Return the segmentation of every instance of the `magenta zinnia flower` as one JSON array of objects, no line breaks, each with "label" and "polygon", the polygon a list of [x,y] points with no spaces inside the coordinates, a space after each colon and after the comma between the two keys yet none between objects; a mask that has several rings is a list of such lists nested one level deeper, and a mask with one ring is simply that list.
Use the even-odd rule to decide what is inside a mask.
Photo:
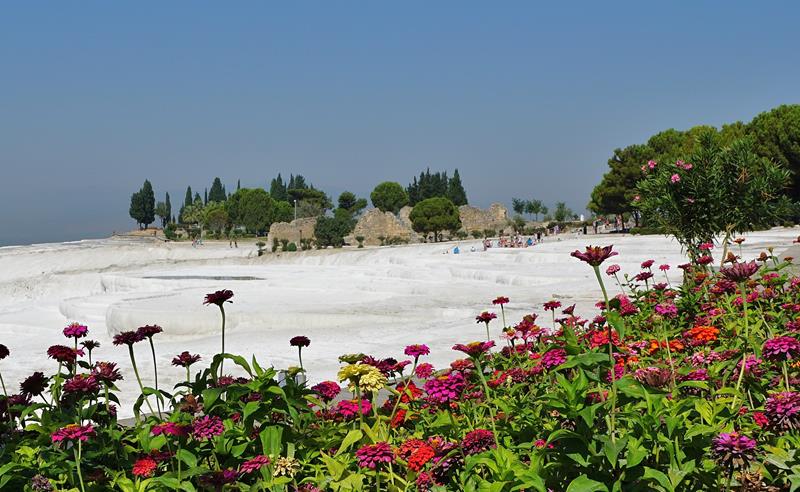
[{"label": "magenta zinnia flower", "polygon": [[751,262],[739,263],[735,263],[728,267],[721,268],[720,273],[727,279],[736,282],[742,282],[746,280],[758,271],[759,267],[755,261],[749,261]]},{"label": "magenta zinnia flower", "polygon": [[744,469],[748,468],[751,462],[754,461],[758,452],[756,441],[748,437],[735,432],[729,433],[721,433],[712,440],[711,452],[715,460],[721,465],[730,469]]},{"label": "magenta zinnia flower", "polygon": [[156,325],[145,325],[137,329],[137,333],[142,339],[151,337],[156,334],[163,332],[163,330],[160,326]]},{"label": "magenta zinnia flower", "polygon": [[431,376],[434,372],[434,368],[431,364],[427,363],[423,363],[418,365],[415,371],[415,375],[419,378],[425,379]]},{"label": "magenta zinnia flower", "polygon": [[58,443],[64,441],[75,441],[73,440],[87,441],[90,436],[94,435],[94,430],[91,424],[83,426],[75,424],[69,424],[54,432],[51,437],[53,443]]},{"label": "magenta zinnia flower", "polygon": [[467,456],[479,453],[495,447],[496,445],[493,432],[485,429],[476,429],[468,433],[467,433],[462,441],[461,446],[464,453]]},{"label": "magenta zinnia flower", "polygon": [[410,357],[419,358],[420,356],[424,356],[429,355],[430,351],[429,346],[422,344],[415,344],[406,346],[404,350],[404,354]]},{"label": "magenta zinnia flower", "polygon": [[193,355],[188,352],[189,351],[185,351],[180,354],[172,359],[172,365],[177,366],[184,367],[188,367],[201,359],[200,355],[197,354]]},{"label": "magenta zinnia flower", "polygon": [[394,454],[390,445],[386,442],[378,442],[373,445],[367,445],[362,447],[356,451],[356,455],[360,467],[374,469],[381,463],[392,463],[394,456]]},{"label": "magenta zinnia flower", "polygon": [[594,267],[596,267],[600,265],[607,259],[618,254],[617,252],[612,251],[613,245],[604,247],[594,246],[587,246],[584,252],[576,250],[569,255],[583,261]]},{"label": "magenta zinnia flower", "polygon": [[764,408],[764,413],[769,422],[769,427],[774,430],[780,431],[795,430],[800,429],[800,393],[794,392],[784,392],[774,394],[765,401]]},{"label": "magenta zinnia flower", "polygon": [[452,372],[450,374],[427,380],[423,387],[429,401],[435,404],[444,405],[457,400],[466,386],[465,378],[461,372]]},{"label": "magenta zinnia flower", "polygon": [[193,434],[196,438],[203,439],[209,439],[222,434],[224,431],[224,426],[222,421],[219,417],[206,415],[205,416],[197,418],[192,422],[193,430]]},{"label": "magenta zinnia flower", "polygon": [[318,397],[326,403],[332,401],[340,393],[341,389],[338,383],[331,381],[323,381],[311,387],[312,391],[317,394]]},{"label": "magenta zinnia flower", "polygon": [[152,427],[151,434],[155,436],[162,435],[181,437],[189,435],[192,426],[179,424],[174,422],[163,422]]},{"label": "magenta zinnia flower", "polygon": [[641,263],[641,268],[646,269],[644,268],[648,269],[651,268],[654,263],[654,260],[650,259],[651,260],[647,260]]},{"label": "magenta zinnia flower", "polygon": [[269,457],[264,455],[258,455],[253,458],[244,462],[240,467],[240,473],[248,474],[257,471],[263,467],[269,465],[270,461]]},{"label": "magenta zinnia flower", "polygon": [[484,311],[480,315],[476,316],[476,322],[479,323],[483,322],[488,324],[490,321],[497,318],[496,314]]},{"label": "magenta zinnia flower", "polygon": [[225,302],[233,302],[230,300],[234,295],[232,291],[227,289],[225,290],[221,290],[210,293],[205,296],[204,304],[214,304],[220,307],[222,307]]},{"label": "magenta zinnia flower", "polygon": [[88,334],[88,327],[75,322],[69,325],[63,329],[63,333],[65,337],[78,339],[84,337]]},{"label": "magenta zinnia flower", "polygon": [[616,264],[611,264],[606,270],[606,274],[610,276],[612,276],[619,272],[621,269],[620,265]]},{"label": "magenta zinnia flower", "polygon": [[790,336],[778,336],[765,341],[762,351],[762,356],[767,360],[774,362],[780,362],[795,359],[800,357],[800,341]]},{"label": "magenta zinnia flower", "polygon": [[558,366],[566,362],[567,358],[567,354],[565,350],[560,348],[550,350],[543,355],[541,359],[541,365],[546,369],[550,369]]},{"label": "magenta zinnia flower", "polygon": [[99,391],[100,387],[96,378],[92,375],[82,374],[78,374],[69,379],[63,384],[64,395],[73,395],[82,396],[95,394]]}]

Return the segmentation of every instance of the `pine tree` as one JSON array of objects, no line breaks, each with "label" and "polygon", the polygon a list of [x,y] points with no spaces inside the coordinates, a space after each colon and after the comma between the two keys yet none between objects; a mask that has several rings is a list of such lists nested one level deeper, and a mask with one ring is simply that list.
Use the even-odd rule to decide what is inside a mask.
[{"label": "pine tree", "polygon": [[293,175],[294,174],[290,174],[290,178],[288,183],[287,185],[287,189],[295,189],[295,179]]},{"label": "pine tree", "polygon": [[198,192],[196,192],[192,201],[190,201],[188,205],[192,205],[199,202],[200,203],[202,203],[202,198]]},{"label": "pine tree", "polygon": [[208,188],[205,188],[204,192],[204,196],[203,203],[204,205],[208,203]]},{"label": "pine tree", "polygon": [[452,178],[448,181],[447,197],[457,206],[466,205],[468,202],[466,194],[461,181],[458,169],[456,167]]},{"label": "pine tree", "polygon": [[191,186],[188,186],[186,192],[184,201],[183,206],[186,207],[191,205],[193,201],[193,198]]}]

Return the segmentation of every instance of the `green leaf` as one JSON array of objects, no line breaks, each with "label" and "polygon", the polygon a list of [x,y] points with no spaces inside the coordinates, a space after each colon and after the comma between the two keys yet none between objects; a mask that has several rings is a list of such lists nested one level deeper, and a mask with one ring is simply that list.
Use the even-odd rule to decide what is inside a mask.
[{"label": "green leaf", "polygon": [[673,492],[674,488],[670,480],[667,475],[660,471],[649,467],[645,467],[645,471],[642,478],[649,479],[654,479],[663,487],[668,491]]},{"label": "green leaf", "polygon": [[210,409],[224,391],[224,388],[209,388],[201,392],[204,407],[206,410]]},{"label": "green leaf", "polygon": [[347,450],[355,443],[359,441],[363,438],[363,432],[357,429],[353,429],[345,437],[335,455],[335,456],[339,456],[343,452]]},{"label": "green leaf", "polygon": [[195,468],[197,465],[197,458],[191,452],[186,449],[182,449],[178,450],[177,454],[177,458],[184,462],[189,468]]},{"label": "green leaf", "polygon": [[259,435],[261,442],[264,455],[277,455],[281,454],[282,448],[282,443],[283,427],[271,426],[263,430]]},{"label": "green leaf", "polygon": [[590,479],[584,474],[572,480],[566,490],[566,492],[592,492],[603,491],[608,492],[608,488],[603,483]]},{"label": "green leaf", "polygon": [[623,319],[619,313],[615,311],[607,311],[605,315],[608,323],[614,328],[618,334],[620,340],[624,339],[625,335],[625,324]]}]

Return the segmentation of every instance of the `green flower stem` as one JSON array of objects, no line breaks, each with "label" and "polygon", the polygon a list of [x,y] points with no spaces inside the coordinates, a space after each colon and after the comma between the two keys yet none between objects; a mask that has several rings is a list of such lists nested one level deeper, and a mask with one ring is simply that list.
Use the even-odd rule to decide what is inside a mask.
[{"label": "green flower stem", "polygon": [[402,396],[409,393],[408,385],[415,372],[417,365],[418,361],[418,357],[415,357],[411,373],[407,381],[404,382],[404,387],[402,393],[398,392],[398,396],[391,414],[389,420],[389,426],[390,428],[392,423],[398,409]]},{"label": "green flower stem", "polygon": [[61,376],[61,372],[62,364],[63,363],[59,362],[58,370],[55,376],[55,380],[51,394],[54,406],[60,406],[60,394]]},{"label": "green flower stem", "polygon": [[784,379],[786,390],[787,392],[791,391],[788,373],[787,365],[786,361],[783,361],[782,364]]},{"label": "green flower stem", "polygon": [[489,322],[485,322],[486,331],[487,337],[487,341],[489,341],[491,340],[489,328]]},{"label": "green flower stem", "polygon": [[221,343],[221,352],[223,356],[222,360],[220,361],[219,376],[220,378],[223,374],[223,370],[225,350],[225,335],[226,317],[224,307],[221,303],[219,307],[221,314],[222,320]]},{"label": "green flower stem", "polygon": [[485,393],[485,395],[491,419],[490,421],[493,433],[495,443],[499,448],[499,443],[496,430],[495,423],[495,414],[493,405],[490,402],[490,392],[483,373],[483,370],[478,357],[476,357],[472,360],[475,364],[478,375]]},{"label": "green flower stem", "polygon": [[[609,361],[611,374],[611,380],[610,384],[611,388],[611,393],[610,391],[612,405],[610,417],[610,435],[613,442],[615,439],[615,423],[616,403],[617,399],[615,381],[614,374],[615,376],[615,361],[613,355],[613,336],[612,327],[609,322],[607,328]],[[609,301],[607,291],[604,285],[600,271],[599,265],[593,265],[593,269],[597,280],[600,286],[604,298],[606,314],[609,309]]]},{"label": "green flower stem", "polygon": [[746,286],[745,282],[739,283],[743,304],[745,336],[745,346],[743,350],[741,362],[742,367],[738,378],[732,403],[730,409],[734,409],[737,403],[738,393],[742,383],[746,367],[747,349],[750,341],[749,338],[748,305],[747,299]]},{"label": "green flower stem", "polygon": [[3,393],[6,398],[7,400],[8,398],[7,392],[2,376],[2,375],[0,372],[0,385],[2,385]]},{"label": "green flower stem", "polygon": [[[190,385],[191,383],[191,379],[190,368],[188,364],[186,367],[187,383],[187,385]],[[187,393],[191,389],[187,386]]]},{"label": "green flower stem", "polygon": [[109,392],[108,383],[104,383],[103,386],[104,386],[105,406],[107,414],[108,415],[110,416],[110,397]]},{"label": "green flower stem", "polygon": [[504,308],[503,304],[500,304],[501,309],[501,313],[503,324],[503,331],[507,327],[506,320],[504,312]]},{"label": "green flower stem", "polygon": [[80,488],[82,492],[85,492],[85,489],[82,476],[81,465],[81,461],[82,441],[78,438],[77,446],[73,448],[76,466],[77,476],[78,476]]},{"label": "green flower stem", "polygon": [[149,397],[144,394],[144,389],[138,370],[135,360],[134,350],[132,344],[128,344],[130,358],[132,363],[133,370],[142,394],[152,415],[155,413],[152,406],[149,401]]},{"label": "green flower stem", "polygon": [[156,401],[158,414],[160,419],[162,418],[161,407],[160,402],[161,396],[159,391],[158,376],[157,363],[156,356],[152,336],[148,337],[152,355],[154,366],[154,381],[156,393]]},{"label": "green flower stem", "polygon": [[300,369],[303,370],[304,370],[303,366],[302,357],[302,347],[300,346],[298,346],[298,354]]},{"label": "green flower stem", "polygon": [[661,323],[662,332],[662,336],[666,347],[668,359],[671,371],[671,379],[673,391],[676,387],[675,374],[675,369],[673,359],[671,354],[671,350],[669,342],[669,338],[665,324],[663,319]]}]

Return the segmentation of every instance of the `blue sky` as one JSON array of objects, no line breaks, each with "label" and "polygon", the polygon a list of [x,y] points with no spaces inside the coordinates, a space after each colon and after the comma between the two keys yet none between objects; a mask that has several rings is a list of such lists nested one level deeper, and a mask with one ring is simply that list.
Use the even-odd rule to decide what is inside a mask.
[{"label": "blue sky", "polygon": [[135,227],[127,215],[129,196],[148,177],[161,200],[166,190],[178,203],[187,185],[202,191],[219,175],[231,190],[239,178],[244,186],[265,186],[278,171],[300,173],[333,196],[346,189],[365,197],[379,180],[396,180],[404,184],[423,168],[460,170],[470,201],[481,206],[518,197],[565,201],[575,209],[583,209],[614,148],[641,142],[659,130],[744,120],[782,103],[799,103],[800,66],[797,62],[799,5],[795,2],[393,2],[85,2],[7,2],[0,13],[0,158],[4,185],[0,198],[0,245],[108,236],[111,231]]}]

